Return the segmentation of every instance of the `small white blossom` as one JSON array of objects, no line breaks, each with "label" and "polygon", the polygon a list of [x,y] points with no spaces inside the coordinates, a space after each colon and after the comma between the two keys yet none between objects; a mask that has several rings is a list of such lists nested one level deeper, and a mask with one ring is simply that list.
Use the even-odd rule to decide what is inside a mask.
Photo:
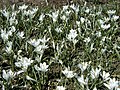
[{"label": "small white blossom", "polygon": [[83,62],[80,64],[78,64],[78,66],[81,70],[82,72],[87,69],[88,65],[89,65],[88,62]]},{"label": "small white blossom", "polygon": [[81,83],[82,86],[85,85],[89,84],[88,83],[88,78],[84,79],[84,76],[82,74],[81,77],[77,77],[78,82]]},{"label": "small white blossom", "polygon": [[119,19],[119,16],[113,15],[113,20],[115,21]]},{"label": "small white blossom", "polygon": [[62,32],[61,28],[58,28],[58,26],[55,30],[56,32],[61,33]]},{"label": "small white blossom", "polygon": [[63,14],[60,18],[65,21],[66,20],[68,20],[68,18],[64,15]]},{"label": "small white blossom", "polygon": [[77,26],[80,26],[80,21],[76,21]]},{"label": "small white blossom", "polygon": [[105,86],[110,90],[114,90],[115,89],[116,90],[118,88],[119,84],[119,82],[114,79],[116,78],[111,79],[111,77],[108,83],[104,83]]},{"label": "small white blossom", "polygon": [[42,63],[40,63],[40,67],[39,67],[36,65],[34,66],[37,71],[47,72],[48,70],[49,65],[46,64],[46,62]]},{"label": "small white blossom", "polygon": [[65,12],[66,16],[69,16],[71,12],[72,11],[67,11]]},{"label": "small white blossom", "polygon": [[59,13],[59,9],[58,11],[52,12],[52,14],[48,14],[51,18],[52,16],[53,22],[56,22],[58,18]]},{"label": "small white blossom", "polygon": [[28,6],[24,4],[21,6],[19,6],[19,10],[23,11],[24,10],[28,8]]},{"label": "small white blossom", "polygon": [[115,14],[116,12],[116,10],[108,10],[107,13],[110,14]]},{"label": "small white blossom", "polygon": [[46,49],[49,47],[46,45],[38,45],[35,49],[34,51],[38,53],[39,54],[43,54],[45,48]]},{"label": "small white blossom", "polygon": [[35,47],[36,47],[40,44],[40,40],[39,39],[35,40],[37,39],[31,39],[27,42],[30,44],[34,46]]},{"label": "small white blossom", "polygon": [[74,42],[72,43],[76,44],[78,40],[75,39],[78,35],[76,30],[71,29],[70,32],[67,37],[68,40]]},{"label": "small white blossom", "polygon": [[80,20],[82,24],[84,23],[86,19],[82,17],[81,16]]},{"label": "small white blossom", "polygon": [[33,62],[34,61],[29,58],[25,57],[20,57],[19,59],[18,57],[18,62],[15,62],[15,65],[18,67],[22,68],[22,70],[26,71],[29,65],[30,66]]},{"label": "small white blossom", "polygon": [[66,11],[67,10],[69,6],[68,5],[64,5],[66,6],[63,6],[63,11]]},{"label": "small white blossom", "polygon": [[110,79],[110,74],[105,72],[104,70],[102,76],[101,74],[102,77],[105,81],[109,79]]},{"label": "small white blossom", "polygon": [[77,14],[79,11],[79,6],[75,6],[73,3],[71,6],[70,4],[70,8],[72,8]]},{"label": "small white blossom", "polygon": [[42,39],[40,39],[38,40],[44,44],[49,41],[50,38],[46,39],[45,35]]},{"label": "small white blossom", "polygon": [[6,9],[2,10],[1,11],[1,12],[7,19],[8,20],[10,16],[10,12],[5,10]]},{"label": "small white blossom", "polygon": [[102,23],[101,28],[106,29],[110,28],[110,24],[103,24]]},{"label": "small white blossom", "polygon": [[105,22],[103,20],[99,19],[98,22],[101,24],[99,25],[103,25]]},{"label": "small white blossom", "polygon": [[98,31],[97,33],[96,31],[96,36],[99,37],[101,37],[102,36],[100,31]]},{"label": "small white blossom", "polygon": [[84,11],[87,13],[91,12],[90,11],[90,9],[88,8]]},{"label": "small white blossom", "polygon": [[96,68],[94,71],[93,67],[91,71],[90,74],[91,72],[91,77],[94,79],[98,77],[100,73],[101,69]]},{"label": "small white blossom", "polygon": [[7,30],[1,30],[1,38],[5,41],[9,40],[8,39],[9,34],[5,31]]},{"label": "small white blossom", "polygon": [[42,22],[45,16],[43,13],[42,13],[39,18],[40,21]]},{"label": "small white blossom", "polygon": [[24,32],[22,31],[23,32],[18,32],[17,34],[18,38],[22,39],[26,37],[24,37]]},{"label": "small white blossom", "polygon": [[6,47],[5,50],[8,54],[11,54],[13,50],[12,49],[12,42],[9,42],[8,40],[7,45]]},{"label": "small white blossom", "polygon": [[87,38],[86,39],[85,37],[84,42],[89,43],[91,41],[90,37]]},{"label": "small white blossom", "polygon": [[14,18],[16,17],[10,17],[9,21],[10,25],[14,25],[13,24],[17,25],[18,23],[18,21]]},{"label": "small white blossom", "polygon": [[11,71],[11,68],[10,70],[6,72],[7,71],[3,70],[3,75],[2,73],[3,78],[7,81],[11,78],[13,78],[15,76],[14,72]]},{"label": "small white blossom", "polygon": [[64,71],[61,72],[68,78],[72,78],[77,74],[75,73],[72,71],[70,71],[67,67]]},{"label": "small white blossom", "polygon": [[57,86],[56,90],[65,90],[66,88],[62,86]]}]

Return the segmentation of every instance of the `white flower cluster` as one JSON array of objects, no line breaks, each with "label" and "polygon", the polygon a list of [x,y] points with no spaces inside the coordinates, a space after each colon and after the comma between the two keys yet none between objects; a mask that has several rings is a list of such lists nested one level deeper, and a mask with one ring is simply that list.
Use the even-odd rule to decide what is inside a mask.
[{"label": "white flower cluster", "polygon": [[[114,61],[118,61],[120,57],[119,53],[120,49],[119,38],[120,40],[119,31],[119,16],[117,16],[117,10],[110,10],[106,9],[102,10],[102,6],[87,7],[87,2],[82,6],[73,4],[64,6],[59,9],[48,9],[42,10],[37,7],[32,7],[24,4],[20,6],[13,5],[10,9],[5,9],[0,11],[0,50],[1,48],[0,57],[0,62],[2,74],[0,83],[2,87],[2,90],[16,90],[16,88],[24,89],[39,90],[54,90],[52,89],[61,90],[119,90],[120,83],[118,77],[114,78],[110,72],[113,67],[112,62]],[[105,15],[102,13],[103,11],[107,14]]]}]

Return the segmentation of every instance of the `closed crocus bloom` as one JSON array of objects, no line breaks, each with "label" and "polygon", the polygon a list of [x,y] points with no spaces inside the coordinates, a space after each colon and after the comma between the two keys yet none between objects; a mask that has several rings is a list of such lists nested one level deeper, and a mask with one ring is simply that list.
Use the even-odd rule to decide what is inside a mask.
[{"label": "closed crocus bloom", "polygon": [[86,71],[86,69],[89,64],[86,62],[82,62],[84,63],[78,64],[78,67],[81,69],[82,73],[85,69]]},{"label": "closed crocus bloom", "polygon": [[3,75],[2,73],[3,78],[7,81],[11,78],[13,78],[15,76],[14,72],[10,71],[12,70],[7,71],[3,70]]}]

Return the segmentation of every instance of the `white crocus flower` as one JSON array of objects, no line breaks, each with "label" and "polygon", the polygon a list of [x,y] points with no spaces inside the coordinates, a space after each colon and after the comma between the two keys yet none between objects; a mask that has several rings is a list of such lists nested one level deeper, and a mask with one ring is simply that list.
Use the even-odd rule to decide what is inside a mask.
[{"label": "white crocus flower", "polygon": [[76,30],[71,29],[70,32],[67,37],[68,40],[73,42],[75,45],[77,42],[77,40],[75,39],[78,35]]},{"label": "white crocus flower", "polygon": [[66,88],[62,86],[57,86],[56,90],[65,90]]},{"label": "white crocus flower", "polygon": [[8,81],[9,77],[9,74],[4,70],[3,69],[3,74],[2,75],[4,79]]},{"label": "white crocus flower", "polygon": [[114,79],[116,78],[111,79],[111,77],[109,81],[106,85],[106,83],[103,84],[110,90],[114,90],[115,89],[116,90],[118,88],[119,84],[119,82]]},{"label": "white crocus flower", "polygon": [[113,20],[115,21],[119,19],[119,16],[113,15]]},{"label": "white crocus flower", "polygon": [[12,43],[13,42],[9,41],[7,43],[7,47],[6,45],[5,51],[9,54],[13,51],[12,48]]},{"label": "white crocus flower", "polygon": [[77,74],[75,73],[72,71],[70,71],[67,67],[64,71],[61,72],[68,78],[72,78]]},{"label": "white crocus flower", "polygon": [[100,73],[101,69],[96,68],[94,71],[93,67],[91,71],[90,74],[91,72],[91,77],[94,79],[98,77]]},{"label": "white crocus flower", "polygon": [[90,11],[90,9],[88,8],[84,11],[87,13],[91,12]]},{"label": "white crocus flower", "polygon": [[5,31],[7,30],[1,30],[1,38],[5,41],[9,40],[8,39],[9,34]]},{"label": "white crocus flower", "polygon": [[39,40],[34,39],[30,39],[30,41],[28,41],[28,43],[34,46],[35,47],[36,47],[40,44],[40,40],[38,39]]},{"label": "white crocus flower", "polygon": [[59,11],[55,11],[57,12],[52,12],[53,23],[54,22],[56,22],[59,14]]},{"label": "white crocus flower", "polygon": [[40,63],[40,67],[39,67],[36,65],[34,66],[37,71],[47,72],[48,70],[49,65],[46,64],[46,62],[42,63]]},{"label": "white crocus flower", "polygon": [[42,39],[40,39],[38,40],[44,44],[49,41],[50,38],[46,39],[45,35]]},{"label": "white crocus flower", "polygon": [[56,22],[58,18],[59,13],[59,9],[58,11],[52,12],[52,14],[48,14],[53,20],[53,22]]},{"label": "white crocus flower", "polygon": [[84,42],[89,43],[91,41],[90,37],[87,38],[86,39],[85,37]]},{"label": "white crocus flower", "polygon": [[19,10],[23,11],[24,10],[28,8],[28,6],[24,4],[21,6],[19,6]]},{"label": "white crocus flower", "polygon": [[97,31],[96,34],[97,37],[101,37],[102,36],[100,31]]},{"label": "white crocus flower", "polygon": [[29,66],[30,66],[32,62],[33,64],[33,60],[29,59],[31,58],[24,57],[20,57],[18,60],[18,62],[15,62],[15,65],[18,67],[22,68],[22,70],[26,71],[28,67]]},{"label": "white crocus flower", "polygon": [[78,64],[78,66],[81,70],[82,72],[87,69],[88,63],[86,62],[82,62],[84,63]]},{"label": "white crocus flower", "polygon": [[67,11],[65,12],[66,16],[69,16],[71,12],[72,11]]},{"label": "white crocus flower", "polygon": [[35,49],[34,51],[38,53],[39,54],[43,54],[45,48],[46,49],[49,47],[46,45],[38,45]]},{"label": "white crocus flower", "polygon": [[64,5],[66,6],[63,6],[63,11],[66,11],[67,10],[69,6],[68,5]]},{"label": "white crocus flower", "polygon": [[10,70],[6,72],[7,71],[3,70],[3,75],[2,73],[3,78],[7,81],[11,78],[13,78],[15,76],[14,72],[13,72]]},{"label": "white crocus flower", "polygon": [[115,14],[116,12],[116,10],[108,10],[107,13],[110,14]]},{"label": "white crocus flower", "polygon": [[2,10],[1,11],[1,12],[7,19],[8,20],[10,16],[10,12],[5,10],[6,9]]},{"label": "white crocus flower", "polygon": [[22,39],[26,38],[24,36],[24,32],[22,31],[23,32],[18,32],[17,34],[18,38]]},{"label": "white crocus flower", "polygon": [[82,24],[84,23],[86,19],[82,17],[81,16],[80,20]]},{"label": "white crocus flower", "polygon": [[103,20],[99,19],[98,18],[98,23],[99,21],[100,25],[103,25],[105,22]]},{"label": "white crocus flower", "polygon": [[70,8],[72,8],[77,14],[79,11],[79,6],[75,6],[73,3],[71,6],[70,4]]},{"label": "white crocus flower", "polygon": [[63,20],[66,20],[67,17],[64,15],[63,14],[60,18]]},{"label": "white crocus flower", "polygon": [[105,72],[104,70],[103,72],[102,77],[105,81],[109,79],[110,79],[110,74]]},{"label": "white crocus flower", "polygon": [[62,32],[61,28],[58,28],[58,27],[54,30],[58,33],[61,33]]},{"label": "white crocus flower", "polygon": [[102,23],[101,28],[106,29],[110,28],[110,24],[103,24]]},{"label": "white crocus flower", "polygon": [[80,21],[76,21],[77,26],[80,26]]},{"label": "white crocus flower", "polygon": [[39,18],[40,21],[42,22],[45,16],[43,13],[42,13]]},{"label": "white crocus flower", "polygon": [[9,21],[10,25],[14,25],[13,24],[17,25],[18,23],[17,18],[16,20],[15,16],[11,17],[10,17]]},{"label": "white crocus flower", "polygon": [[38,11],[38,7],[34,7],[36,8],[32,8],[32,11],[34,14]]},{"label": "white crocus flower", "polygon": [[82,86],[85,85],[89,84],[88,83],[88,78],[84,79],[84,76],[82,74],[81,77],[77,77],[78,82],[81,83]]}]

